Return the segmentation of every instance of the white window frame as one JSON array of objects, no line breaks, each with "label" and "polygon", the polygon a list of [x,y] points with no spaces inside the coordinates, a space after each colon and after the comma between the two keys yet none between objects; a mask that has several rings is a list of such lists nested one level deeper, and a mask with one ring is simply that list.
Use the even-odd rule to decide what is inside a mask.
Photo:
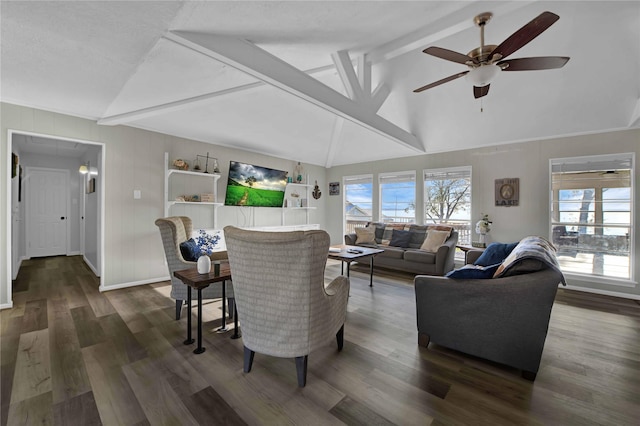
[{"label": "white window frame", "polygon": [[428,200],[426,184],[428,175],[442,174],[440,175],[468,173],[469,185],[469,197],[468,208],[469,212],[468,227],[461,225],[455,228],[458,230],[459,236],[458,240],[460,245],[464,245],[465,241],[461,240],[466,230],[469,234],[469,241],[466,245],[470,246],[472,241],[471,218],[473,217],[471,209],[472,207],[472,166],[458,166],[460,167],[455,167],[432,169],[425,169],[422,171],[423,181],[423,201],[424,205],[423,210],[423,223],[427,224],[431,223],[427,217],[427,202]]},{"label": "white window frame", "polygon": [[363,174],[365,175],[343,176],[342,181],[342,214],[343,218],[342,222],[343,226],[343,236],[354,231],[348,226],[347,220],[347,216],[345,208],[347,200],[347,185],[349,181],[353,182],[358,181],[363,181],[363,182],[368,180],[371,184],[371,221],[375,221],[373,204],[374,202],[374,191],[375,191],[373,178],[373,174]]},{"label": "white window frame", "polygon": [[[553,181],[554,173],[563,170],[569,172],[574,171],[578,172],[597,171],[606,171],[616,169],[616,164],[630,164],[630,213],[628,242],[629,240],[629,274],[628,278],[615,277],[610,275],[571,271],[562,271],[568,277],[574,277],[582,281],[588,281],[597,283],[631,287],[636,286],[634,262],[636,249],[634,232],[635,226],[634,221],[636,213],[635,208],[635,153],[622,153],[618,154],[611,154],[549,159],[549,239],[553,242],[553,233],[554,227],[569,224],[561,221],[559,215],[554,210],[554,203],[559,204],[560,200],[556,200]],[[587,225],[591,227],[604,227],[605,223],[595,223]],[[562,270],[562,260],[559,255],[560,264]],[[594,203],[599,202],[594,198]],[[561,247],[558,254],[562,253]]]},{"label": "white window frame", "polygon": [[[413,198],[414,207],[413,212],[414,212],[412,221],[406,223],[417,223],[416,219],[417,207],[417,196],[416,173],[415,169],[409,171],[387,172],[378,174],[378,183],[379,205],[378,207],[379,221],[382,222],[384,221],[383,212],[383,186],[384,180],[388,180],[394,178],[398,178],[398,181],[403,181],[400,179],[404,176],[409,177],[412,179],[414,185]],[[396,222],[395,218],[393,222]]]}]

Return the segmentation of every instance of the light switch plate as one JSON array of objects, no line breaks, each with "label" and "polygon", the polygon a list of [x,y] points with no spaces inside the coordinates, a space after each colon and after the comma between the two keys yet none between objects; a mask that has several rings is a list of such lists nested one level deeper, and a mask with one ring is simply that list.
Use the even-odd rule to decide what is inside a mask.
[{"label": "light switch plate", "polygon": [[134,189],[133,194],[134,199],[141,199],[141,190],[135,190]]}]

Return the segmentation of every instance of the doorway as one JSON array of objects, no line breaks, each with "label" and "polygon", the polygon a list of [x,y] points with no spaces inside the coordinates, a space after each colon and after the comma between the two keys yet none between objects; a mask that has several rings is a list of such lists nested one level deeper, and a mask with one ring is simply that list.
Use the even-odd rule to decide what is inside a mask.
[{"label": "doorway", "polygon": [[[10,229],[11,252],[6,254],[7,265],[11,266],[7,272],[9,287],[15,278],[23,260],[31,257],[54,255],[82,255],[85,262],[99,279],[101,288],[103,284],[104,258],[104,144],[95,142],[28,132],[9,130],[8,139],[9,152],[15,153],[23,175],[20,180],[12,179],[7,202],[10,212],[6,229]],[[96,189],[88,194],[86,183],[87,177],[79,172],[80,166],[90,164],[97,173],[93,177]],[[85,214],[88,205],[92,216],[88,222]],[[42,217],[26,217],[28,211],[33,215]],[[6,292],[12,300],[10,287]],[[66,176],[68,185],[62,183]]]}]

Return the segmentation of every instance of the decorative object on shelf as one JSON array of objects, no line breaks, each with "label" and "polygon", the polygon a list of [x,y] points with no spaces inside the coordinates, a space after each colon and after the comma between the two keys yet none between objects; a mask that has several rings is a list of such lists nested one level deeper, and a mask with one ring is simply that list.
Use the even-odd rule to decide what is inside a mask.
[{"label": "decorative object on shelf", "polygon": [[303,174],[304,170],[300,162],[298,162],[294,170],[294,174],[296,181],[296,183],[303,183]]},{"label": "decorative object on shelf", "polygon": [[329,195],[332,196],[336,195],[340,195],[340,183],[338,182],[330,182],[329,185]]},{"label": "decorative object on shelf", "polygon": [[197,155],[193,163],[193,170],[196,171],[200,171],[201,169],[200,161]]},{"label": "decorative object on shelf", "polygon": [[193,195],[186,195],[182,196],[186,202],[200,202],[200,196],[199,194],[195,194]]},{"label": "decorative object on shelf", "polygon": [[203,274],[207,274],[210,272],[211,268],[211,260],[209,256],[205,255],[202,255],[198,258],[197,263],[197,267],[198,273]]},{"label": "decorative object on shelf", "polygon": [[204,158],[205,160],[205,169],[203,173],[210,173],[209,171],[208,170],[208,166],[209,160],[213,160],[213,172],[210,172],[213,173],[219,173],[220,171],[218,167],[217,158],[211,157],[209,156],[209,152],[207,152],[206,156],[201,155],[197,155],[196,158]]},{"label": "decorative object on shelf", "polygon": [[495,180],[495,206],[519,206],[519,178],[504,178]]},{"label": "decorative object on shelf", "polygon": [[184,196],[177,196],[175,199],[175,201],[180,202],[185,202],[186,200]]},{"label": "decorative object on shelf", "polygon": [[322,194],[317,183],[317,179],[315,182],[314,190],[313,188],[312,194],[313,198],[317,200],[318,199],[320,198]]},{"label": "decorative object on shelf", "polygon": [[490,221],[488,214],[483,214],[482,219],[477,222],[475,229],[476,233],[479,234],[479,245],[476,247],[486,247],[485,237],[488,232],[490,232],[491,228],[492,221]]},{"label": "decorative object on shelf", "polygon": [[189,164],[185,161],[181,159],[176,159],[175,161],[174,159],[173,165],[176,169],[186,171],[190,170],[189,169]]},{"label": "decorative object on shelf", "polygon": [[215,197],[213,193],[202,193],[204,194],[200,194],[200,201],[203,202],[211,202],[209,203],[215,202]]},{"label": "decorative object on shelf", "polygon": [[306,198],[301,198],[300,201],[300,207],[306,207],[304,208],[308,207],[308,199]]}]

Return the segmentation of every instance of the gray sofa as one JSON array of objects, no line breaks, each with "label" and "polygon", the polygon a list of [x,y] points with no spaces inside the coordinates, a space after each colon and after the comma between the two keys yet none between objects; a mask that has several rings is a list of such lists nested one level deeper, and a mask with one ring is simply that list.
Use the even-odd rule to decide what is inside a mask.
[{"label": "gray sofa", "polygon": [[[558,286],[565,279],[557,269],[545,268],[534,272],[500,278],[484,279],[451,279],[446,277],[416,276],[414,280],[416,298],[418,341],[419,346],[427,347],[430,342],[522,370],[522,377],[534,381],[540,364],[552,307]],[[478,256],[479,252],[469,252],[469,262],[473,262]]]},{"label": "gray sofa", "polygon": [[[445,243],[438,248],[437,252],[433,253],[419,249],[426,237],[429,225],[405,225],[412,234],[409,247],[405,248],[379,244],[361,244],[362,246],[379,248],[385,251],[376,256],[374,262],[374,267],[378,266],[411,273],[443,276],[454,268],[455,249],[458,239],[458,232],[453,230]],[[385,224],[377,222],[373,222],[367,225],[378,229],[376,236],[377,243],[380,243],[380,230],[393,224]],[[356,245],[356,233],[345,234],[345,245]]]}]

